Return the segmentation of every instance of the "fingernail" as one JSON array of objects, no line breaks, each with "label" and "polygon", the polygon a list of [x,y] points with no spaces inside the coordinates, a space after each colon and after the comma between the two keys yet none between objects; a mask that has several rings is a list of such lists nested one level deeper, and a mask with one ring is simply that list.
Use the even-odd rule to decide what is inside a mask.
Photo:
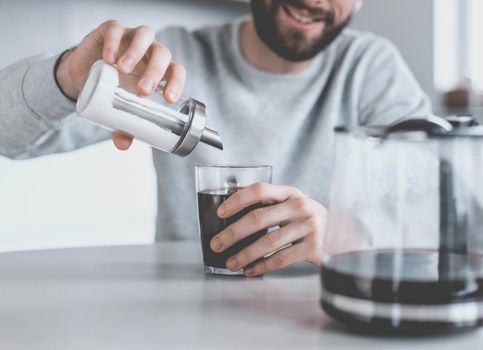
[{"label": "fingernail", "polygon": [[219,251],[222,247],[222,241],[218,238],[213,238],[211,242],[211,246],[212,250],[217,251]]},{"label": "fingernail", "polygon": [[217,211],[217,215],[220,217],[223,217],[226,213],[226,209],[222,208],[224,207],[219,207]]},{"label": "fingernail", "polygon": [[141,87],[147,92],[151,92],[154,90],[155,84],[154,80],[147,78],[149,79],[143,79],[141,82]]},{"label": "fingernail", "polygon": [[170,101],[174,101],[173,102],[177,99],[177,94],[172,90],[170,89],[166,91],[166,94]]},{"label": "fingernail", "polygon": [[231,258],[227,261],[227,265],[228,269],[229,269],[233,271],[237,269],[238,267],[238,263],[236,259],[235,258]]},{"label": "fingernail", "polygon": [[111,62],[115,62],[116,60],[116,52],[112,51],[109,51],[107,54],[107,59]]},{"label": "fingernail", "polygon": [[254,269],[252,268],[247,268],[249,269],[244,269],[244,274],[248,276],[252,275],[254,271]]},{"label": "fingernail", "polygon": [[123,65],[126,69],[130,69],[132,68],[134,64],[134,60],[133,58],[128,56],[128,57],[123,58],[123,60],[121,61],[122,67]]}]

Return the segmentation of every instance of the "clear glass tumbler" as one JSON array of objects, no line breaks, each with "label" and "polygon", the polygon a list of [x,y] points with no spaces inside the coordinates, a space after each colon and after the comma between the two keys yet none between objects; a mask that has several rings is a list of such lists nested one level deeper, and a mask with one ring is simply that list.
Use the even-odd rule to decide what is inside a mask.
[{"label": "clear glass tumbler", "polygon": [[234,275],[243,275],[243,269],[234,272],[227,269],[226,264],[227,259],[254,242],[267,232],[267,229],[257,232],[238,242],[221,253],[216,253],[211,250],[210,243],[214,236],[239,219],[254,209],[262,207],[262,203],[253,205],[228,218],[224,219],[219,218],[217,214],[218,207],[234,193],[243,188],[257,182],[271,183],[272,179],[272,167],[267,165],[228,165],[224,166],[196,166],[196,185],[199,220],[199,225],[201,240],[205,272],[211,274]]}]

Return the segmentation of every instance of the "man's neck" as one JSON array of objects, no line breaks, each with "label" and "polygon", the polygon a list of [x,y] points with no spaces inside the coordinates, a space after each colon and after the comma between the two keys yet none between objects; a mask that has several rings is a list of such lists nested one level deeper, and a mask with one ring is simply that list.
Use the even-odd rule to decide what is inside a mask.
[{"label": "man's neck", "polygon": [[242,53],[248,62],[259,69],[272,73],[279,74],[293,74],[301,72],[308,68],[314,60],[310,60],[301,62],[295,62],[289,61],[279,56],[270,49],[260,38],[257,33],[253,19],[251,19],[241,24],[240,37],[241,49]]}]

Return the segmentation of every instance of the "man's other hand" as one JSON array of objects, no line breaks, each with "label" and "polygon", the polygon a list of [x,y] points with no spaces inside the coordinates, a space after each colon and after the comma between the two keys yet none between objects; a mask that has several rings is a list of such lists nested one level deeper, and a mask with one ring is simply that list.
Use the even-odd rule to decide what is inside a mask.
[{"label": "man's other hand", "polygon": [[[253,210],[218,234],[211,240],[211,249],[216,252],[221,252],[247,236],[270,227],[279,226],[279,228],[264,235],[260,239],[227,260],[227,269],[234,271],[244,268],[246,276],[258,276],[268,272],[280,269],[297,262],[307,261],[316,265],[321,265],[322,245],[324,235],[327,212],[326,208],[319,203],[305,195],[296,188],[262,183],[256,183],[237,192],[228,198],[218,209],[218,217],[223,218],[228,218],[245,208],[258,203],[267,204],[268,206]],[[275,251],[277,252],[266,258],[263,257]]]}]

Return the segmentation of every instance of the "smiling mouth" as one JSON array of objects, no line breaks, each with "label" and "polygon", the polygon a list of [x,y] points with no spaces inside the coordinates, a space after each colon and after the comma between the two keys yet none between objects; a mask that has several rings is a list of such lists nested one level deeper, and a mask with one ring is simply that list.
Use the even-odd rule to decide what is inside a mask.
[{"label": "smiling mouth", "polygon": [[307,11],[303,11],[303,13],[299,10],[289,5],[284,5],[283,8],[286,14],[301,24],[305,25],[309,25],[314,23],[321,22],[324,20],[323,16],[313,16],[309,14],[307,14]]}]

